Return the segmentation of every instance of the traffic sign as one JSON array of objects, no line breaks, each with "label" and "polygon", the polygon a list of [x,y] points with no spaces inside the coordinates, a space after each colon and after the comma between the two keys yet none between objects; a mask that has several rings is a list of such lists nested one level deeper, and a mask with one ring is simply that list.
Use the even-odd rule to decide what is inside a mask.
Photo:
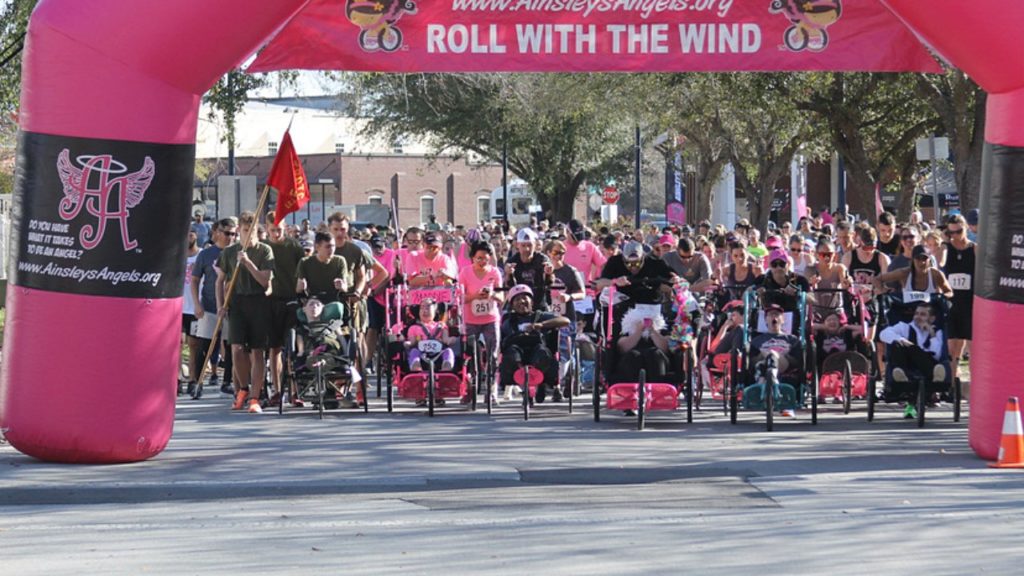
[{"label": "traffic sign", "polygon": [[620,194],[616,186],[606,186],[603,191],[603,199],[605,204],[616,204],[620,198]]}]

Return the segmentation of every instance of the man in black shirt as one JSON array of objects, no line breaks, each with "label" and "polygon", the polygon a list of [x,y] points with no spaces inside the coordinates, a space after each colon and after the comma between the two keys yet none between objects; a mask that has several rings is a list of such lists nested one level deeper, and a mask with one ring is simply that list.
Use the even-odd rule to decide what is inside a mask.
[{"label": "man in black shirt", "polygon": [[631,241],[626,244],[621,253],[609,258],[597,283],[599,291],[614,284],[617,290],[629,297],[635,303],[653,304],[661,302],[663,295],[671,297],[672,293],[671,284],[675,282],[676,276],[666,263],[660,259],[646,256],[642,244],[635,241]]},{"label": "man in black shirt", "polygon": [[505,283],[506,287],[525,285],[530,287],[536,308],[542,310],[547,310],[550,305],[550,291],[554,278],[554,266],[547,256],[537,251],[537,245],[538,235],[531,228],[523,228],[516,233],[516,244],[517,252],[510,256],[505,266]]}]

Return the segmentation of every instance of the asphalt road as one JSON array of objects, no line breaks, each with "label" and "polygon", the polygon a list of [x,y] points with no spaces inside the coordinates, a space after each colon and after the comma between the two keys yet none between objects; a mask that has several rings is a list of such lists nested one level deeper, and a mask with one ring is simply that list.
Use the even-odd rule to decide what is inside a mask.
[{"label": "asphalt road", "polygon": [[231,573],[458,574],[751,574],[930,574],[1021,573],[1024,524],[1024,472],[988,469],[967,447],[966,421],[953,424],[949,408],[931,412],[927,428],[919,429],[893,406],[884,408],[875,423],[865,423],[862,403],[848,417],[830,406],[815,427],[803,413],[794,421],[777,421],[776,432],[765,433],[761,414],[743,414],[735,427],[718,411],[708,409],[687,425],[684,413],[653,415],[646,431],[635,431],[633,420],[610,414],[595,424],[584,405],[570,416],[563,405],[541,405],[531,421],[523,423],[515,406],[502,406],[493,417],[449,406],[432,419],[406,406],[391,416],[378,404],[368,416],[355,411],[332,413],[322,422],[309,410],[251,415],[227,411],[227,398],[180,401],[174,439],[164,453],[149,462],[114,466],[70,466],[41,463],[0,445],[0,571],[4,574],[219,574]]}]

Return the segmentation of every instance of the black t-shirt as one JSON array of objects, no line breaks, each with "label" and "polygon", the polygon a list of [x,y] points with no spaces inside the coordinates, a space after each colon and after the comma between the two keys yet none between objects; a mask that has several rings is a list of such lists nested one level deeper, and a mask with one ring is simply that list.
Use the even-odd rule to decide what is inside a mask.
[{"label": "black t-shirt", "polygon": [[650,280],[659,279],[670,280],[675,275],[667,264],[660,259],[645,257],[642,267],[634,274],[626,267],[624,258],[620,253],[609,258],[602,271],[601,278],[608,279],[613,279],[625,276],[632,283],[628,286],[620,287],[616,289],[637,303],[643,303],[652,304],[660,302],[659,282],[642,282],[642,280]]},{"label": "black t-shirt", "polygon": [[[583,283],[582,278],[577,270],[568,264],[564,264],[561,268],[554,270],[555,280],[552,285],[552,289],[571,294],[583,291]],[[576,320],[576,315],[573,302],[571,301],[565,303],[565,316],[574,324]]]},{"label": "black t-shirt", "polygon": [[534,307],[543,310],[548,310],[550,303],[550,284],[544,273],[545,264],[551,262],[545,254],[535,253],[529,263],[523,263],[521,255],[517,252],[508,257],[507,264],[515,264],[515,271],[506,280],[506,285],[511,286],[522,284],[529,286],[533,292]]},{"label": "black t-shirt", "polygon": [[900,245],[900,236],[895,233],[889,242],[883,242],[879,239],[876,245],[878,250],[891,258],[898,253]]},{"label": "black t-shirt", "polygon": [[541,344],[544,337],[550,335],[543,332],[530,331],[524,330],[528,324],[540,323],[557,317],[552,314],[545,312],[535,311],[528,314],[521,314],[511,311],[504,315],[501,326],[502,350],[511,345],[523,347],[531,347]]},{"label": "black t-shirt", "polygon": [[788,334],[780,334],[762,333],[753,337],[751,341],[751,349],[752,353],[759,352],[761,357],[766,356],[769,352],[774,351],[778,353],[780,357],[787,357],[790,368],[796,368],[799,364],[799,358],[801,351],[801,343],[798,337]]},{"label": "black t-shirt", "polygon": [[783,284],[779,284],[771,273],[767,273],[762,276],[760,280],[760,286],[768,291],[765,295],[764,304],[776,304],[782,307],[786,312],[795,312],[797,308],[797,294],[790,295],[779,291],[791,285],[806,293],[811,289],[807,279],[791,272],[787,274],[787,282]]}]

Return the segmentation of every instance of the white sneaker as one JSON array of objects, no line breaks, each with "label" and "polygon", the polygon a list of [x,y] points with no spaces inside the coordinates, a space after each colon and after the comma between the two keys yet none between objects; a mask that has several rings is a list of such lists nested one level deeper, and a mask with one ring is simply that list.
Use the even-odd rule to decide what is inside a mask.
[{"label": "white sneaker", "polygon": [[945,382],[946,378],[946,372],[944,364],[936,364],[933,369],[933,383],[940,383]]},{"label": "white sneaker", "polygon": [[796,414],[794,410],[790,409],[785,409],[780,412],[782,417],[789,418],[796,418]]},{"label": "white sneaker", "polygon": [[[892,377],[895,382],[904,383],[910,382],[905,372],[902,368],[897,367],[892,370]],[[937,366],[937,368],[941,366]]]},{"label": "white sneaker", "polygon": [[446,360],[442,361],[441,370],[444,371],[449,371],[453,370],[454,366],[452,361],[446,359]]},{"label": "white sneaker", "polygon": [[263,411],[258,400],[250,400],[248,407],[248,413],[253,414],[261,414]]}]

